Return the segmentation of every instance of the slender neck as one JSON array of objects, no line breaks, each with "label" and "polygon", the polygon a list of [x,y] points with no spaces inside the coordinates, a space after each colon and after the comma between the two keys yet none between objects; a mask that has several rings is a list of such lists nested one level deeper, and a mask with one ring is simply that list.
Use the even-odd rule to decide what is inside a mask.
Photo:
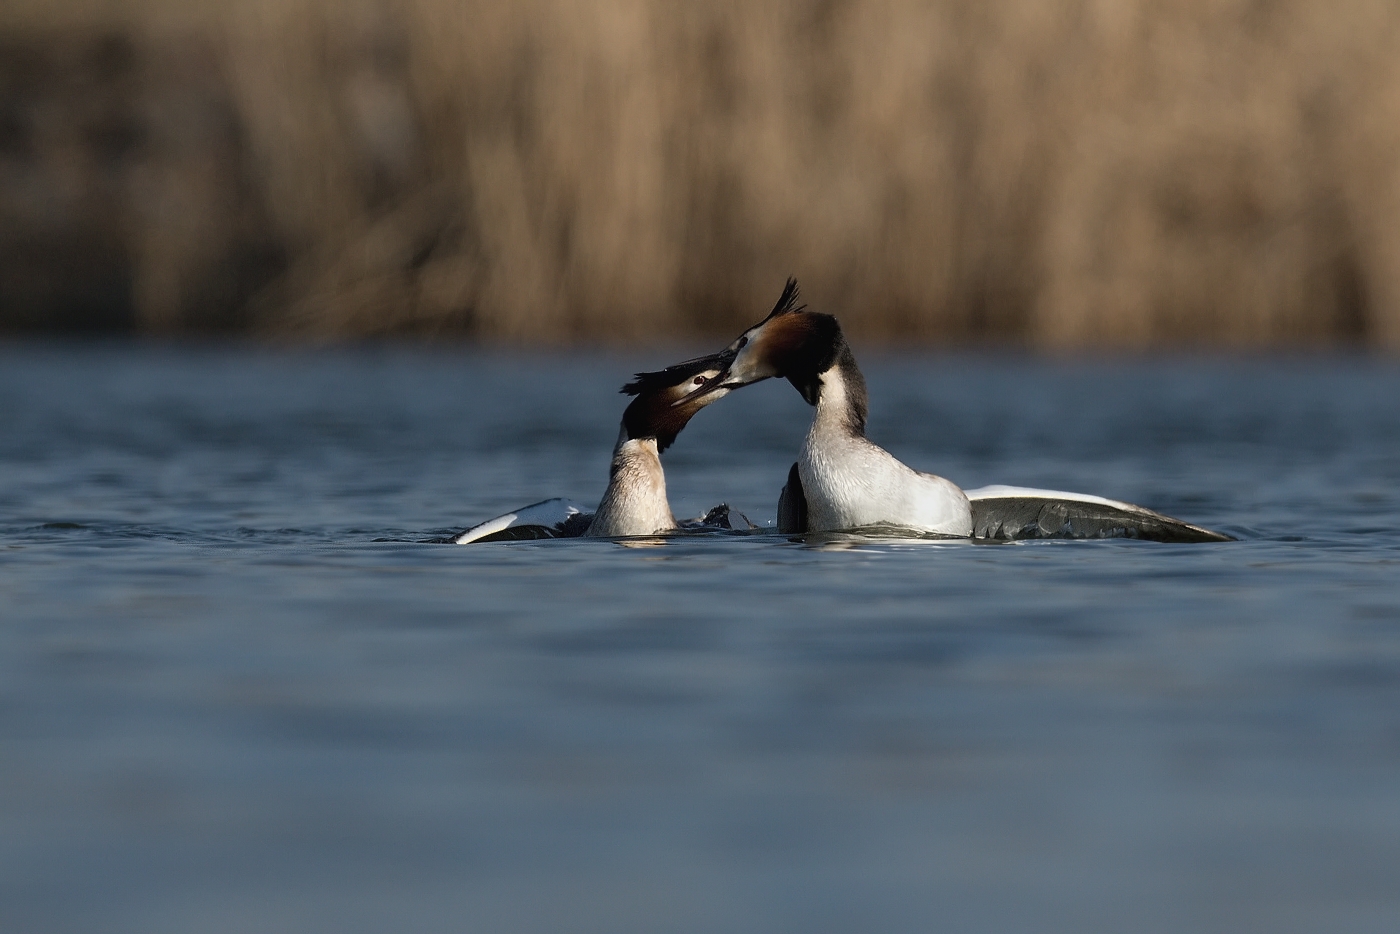
[{"label": "slender neck", "polygon": [[817,376],[818,384],[813,425],[813,431],[833,431],[853,437],[864,437],[867,411],[867,397],[865,381],[850,351],[846,348],[832,367]]},{"label": "slender neck", "polygon": [[628,439],[625,426],[613,451],[609,483],[587,534],[591,536],[614,536],[647,535],[675,528],[675,521],[669,507],[663,471],[655,438]]}]

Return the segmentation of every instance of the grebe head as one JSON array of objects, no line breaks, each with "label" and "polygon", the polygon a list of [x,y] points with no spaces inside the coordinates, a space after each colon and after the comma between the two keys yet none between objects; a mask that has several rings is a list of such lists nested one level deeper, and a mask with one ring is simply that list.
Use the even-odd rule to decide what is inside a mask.
[{"label": "grebe head", "polygon": [[637,373],[634,380],[623,387],[621,391],[636,397],[628,406],[623,415],[623,428],[629,439],[656,438],[658,452],[662,452],[669,446],[695,413],[705,406],[729,394],[729,387],[714,387],[713,383],[734,359],[734,353],[727,351],[683,362],[660,371]]},{"label": "grebe head", "polygon": [[832,368],[843,354],[850,354],[836,317],[808,311],[805,305],[798,305],[799,291],[796,279],[789,278],[782,294],[770,314],[761,322],[745,331],[725,352],[734,355],[732,361],[720,377],[710,383],[710,392],[735,389],[772,377],[786,377],[810,404],[816,404],[820,386],[819,375]]}]

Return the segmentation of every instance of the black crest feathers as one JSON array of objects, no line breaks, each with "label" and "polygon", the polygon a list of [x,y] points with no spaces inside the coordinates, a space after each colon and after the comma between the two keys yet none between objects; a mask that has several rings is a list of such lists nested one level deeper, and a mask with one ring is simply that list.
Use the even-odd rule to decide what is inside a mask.
[{"label": "black crest feathers", "polygon": [[727,351],[722,353],[696,358],[679,363],[658,371],[636,373],[633,380],[623,386],[620,392],[630,395],[639,395],[644,393],[660,391],[681,385],[703,372],[712,369],[722,369],[733,360],[734,354]]},{"label": "black crest feathers", "polygon": [[797,304],[800,298],[800,290],[796,279],[789,276],[783,291],[768,318],[772,318],[779,315],[806,310],[806,306]]}]

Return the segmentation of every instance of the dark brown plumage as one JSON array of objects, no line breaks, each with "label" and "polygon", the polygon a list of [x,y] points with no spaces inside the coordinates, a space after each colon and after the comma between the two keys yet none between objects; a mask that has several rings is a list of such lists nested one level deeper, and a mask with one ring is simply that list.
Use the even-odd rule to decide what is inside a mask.
[{"label": "dark brown plumage", "polygon": [[858,434],[864,434],[868,410],[866,383],[835,316],[806,311],[804,306],[779,313],[776,321],[771,314],[759,338],[762,342],[761,350],[781,376],[785,376],[810,405],[816,405],[820,395],[821,374],[833,369],[839,369],[846,385],[851,429]]},{"label": "dark brown plumage", "polygon": [[692,405],[682,401],[721,372],[733,358],[734,354],[727,350],[720,353],[685,361],[658,371],[636,373],[633,381],[626,384],[621,391],[636,396],[624,412],[623,425],[630,439],[656,438],[658,453],[666,450],[695,413],[711,400],[703,396],[697,397]]}]

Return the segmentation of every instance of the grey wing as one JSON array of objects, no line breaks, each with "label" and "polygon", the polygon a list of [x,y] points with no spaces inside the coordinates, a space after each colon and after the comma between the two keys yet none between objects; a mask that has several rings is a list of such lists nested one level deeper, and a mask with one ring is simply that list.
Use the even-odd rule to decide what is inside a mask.
[{"label": "grey wing", "polygon": [[453,543],[460,544],[573,537],[581,536],[591,523],[593,514],[586,512],[578,503],[562,498],[554,498],[536,503],[476,525],[453,538]]},{"label": "grey wing", "polygon": [[1193,525],[1139,506],[1083,494],[1013,487],[993,486],[967,492],[972,511],[973,538],[1004,541],[1043,538],[1089,539],[1122,537],[1173,543],[1217,542],[1235,540],[1230,536]]},{"label": "grey wing", "polygon": [[790,470],[787,482],[780,494],[777,513],[778,532],[785,534],[804,534],[808,528],[808,519],[807,504],[798,469],[798,464],[794,463]]}]

